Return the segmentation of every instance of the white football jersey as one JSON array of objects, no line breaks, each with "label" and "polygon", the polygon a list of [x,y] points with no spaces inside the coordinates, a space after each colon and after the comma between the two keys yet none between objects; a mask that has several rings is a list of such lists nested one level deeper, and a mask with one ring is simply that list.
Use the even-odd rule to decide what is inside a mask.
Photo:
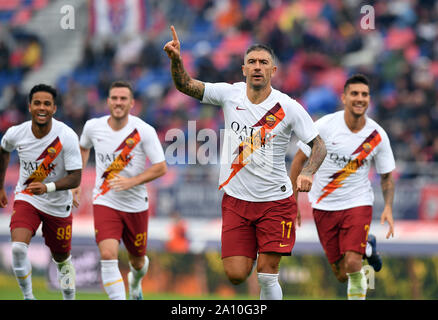
[{"label": "white football jersey", "polygon": [[[330,211],[341,210],[364,205],[373,205],[374,194],[368,177],[372,161],[374,161],[377,173],[382,174],[389,173],[395,169],[395,162],[387,133],[375,121],[366,116],[366,123],[363,129],[356,133],[352,132],[347,126],[344,119],[344,111],[339,111],[320,118],[315,123],[326,146],[327,156],[314,176],[309,198],[313,208]],[[308,157],[310,154],[310,147],[298,142],[300,148]]]},{"label": "white football jersey", "polygon": [[296,101],[274,88],[268,97],[260,104],[254,104],[249,101],[246,92],[246,83],[240,82],[235,84],[219,83],[205,83],[205,90],[202,102],[222,106],[224,111],[225,125],[224,141],[222,146],[219,188],[223,190],[229,195],[242,200],[258,202],[279,200],[290,196],[293,192],[290,179],[286,171],[285,156],[293,131],[302,142],[307,143],[316,137],[318,133],[311,118],[302,106]]},{"label": "white football jersey", "polygon": [[147,189],[145,184],[138,185],[127,190],[116,192],[110,189],[109,184],[109,180],[113,178],[115,173],[125,177],[131,177],[136,176],[145,171],[147,158],[153,164],[165,161],[164,153],[156,132],[154,128],[136,116],[129,115],[128,123],[121,130],[115,131],[108,124],[109,115],[89,120],[85,124],[80,140],[81,147],[88,149],[94,147],[95,152],[96,174],[95,186],[93,190],[93,204],[97,204],[107,206],[117,210],[128,212],[138,212],[146,210],[149,208]]},{"label": "white football jersey", "polygon": [[73,198],[70,190],[57,191],[40,195],[34,195],[24,190],[32,182],[40,182],[44,183],[55,182],[67,175],[67,171],[77,170],[82,168],[82,163],[77,134],[70,128],[62,122],[52,119],[52,127],[49,133],[41,139],[36,138],[31,129],[32,124],[30,120],[19,125],[9,128],[6,132],[1,141],[1,147],[9,153],[16,149],[20,160],[20,166],[19,179],[15,191],[15,200],[22,200],[27,202],[47,214],[59,217],[65,217],[69,216],[72,208],[72,202]]}]

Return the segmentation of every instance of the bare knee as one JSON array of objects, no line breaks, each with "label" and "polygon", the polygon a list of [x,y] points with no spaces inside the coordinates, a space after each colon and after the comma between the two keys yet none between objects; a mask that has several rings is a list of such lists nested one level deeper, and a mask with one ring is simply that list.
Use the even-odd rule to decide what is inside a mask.
[{"label": "bare knee", "polygon": [[248,278],[249,274],[246,270],[225,270],[226,275],[231,283],[234,285],[238,285],[242,283]]},{"label": "bare knee", "polygon": [[114,254],[114,252],[105,248],[100,250],[101,259],[104,260],[113,260],[118,259],[118,254]]},{"label": "bare knee", "polygon": [[257,262],[257,272],[260,273],[264,273],[277,274],[279,271],[279,264],[281,259],[281,255],[280,254],[272,253],[260,253]]},{"label": "bare knee", "polygon": [[139,257],[130,255],[129,258],[130,263],[132,267],[136,270],[138,270],[142,269],[145,264],[145,257],[143,256]]},{"label": "bare knee", "polygon": [[343,283],[347,281],[348,277],[347,273],[351,273],[356,272],[361,270],[362,266],[362,257],[359,253],[351,251],[347,251],[342,258],[331,265],[333,273],[334,273],[338,281]]},{"label": "bare knee", "polygon": [[345,255],[344,258],[345,262],[345,272],[348,273],[352,273],[360,271],[362,267],[362,255],[358,253],[352,251],[348,251]]},{"label": "bare knee", "polygon": [[344,266],[344,259],[342,258],[343,259],[339,260],[331,265],[332,270],[338,281],[342,283],[346,282],[348,280],[348,276],[346,274]]},{"label": "bare knee", "polygon": [[33,235],[32,231],[26,228],[15,228],[11,230],[11,241],[14,242],[21,242],[26,244],[29,245]]},{"label": "bare knee", "polygon": [[239,256],[235,256],[231,257],[223,258],[223,264],[225,273],[229,280],[233,285],[238,285],[245,281],[251,273],[253,263],[253,259],[247,257]]},{"label": "bare knee", "polygon": [[98,245],[102,261],[103,260],[113,260],[118,259],[118,246],[119,244],[117,240],[113,239],[106,239],[102,241],[98,243]]},{"label": "bare knee", "polygon": [[345,283],[348,279],[348,275],[347,277],[346,273],[340,274],[342,273],[335,273],[335,275],[338,281],[342,283]]}]

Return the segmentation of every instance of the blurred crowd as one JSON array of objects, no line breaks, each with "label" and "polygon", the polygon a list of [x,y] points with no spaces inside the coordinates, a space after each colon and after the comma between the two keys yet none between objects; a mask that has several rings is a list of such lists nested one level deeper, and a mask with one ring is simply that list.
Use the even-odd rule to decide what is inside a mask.
[{"label": "blurred crowd", "polygon": [[[82,61],[71,74],[62,76],[56,85],[61,93],[57,118],[68,123],[80,135],[84,123],[88,118],[106,114],[106,100],[109,84],[116,79],[130,80],[134,86],[136,102],[134,113],[155,127],[164,146],[166,132],[175,127],[187,131],[187,120],[197,120],[197,129],[210,128],[218,132],[223,126],[222,110],[214,106],[202,105],[194,99],[186,97],[175,89],[169,71],[169,60],[161,48],[171,37],[169,26],[174,24],[180,38],[184,62],[187,70],[195,78],[208,82],[224,81],[229,82],[243,81],[241,66],[245,49],[251,44],[257,42],[269,44],[277,55],[279,70],[274,79],[274,86],[299,101],[315,119],[325,114],[339,109],[343,85],[348,76],[359,71],[370,77],[372,100],[369,115],[380,123],[388,132],[397,160],[421,163],[438,161],[438,1],[430,0],[359,1],[323,0],[192,0],[170,1],[147,0],[146,4],[146,29],[141,35],[134,37],[113,37],[99,38],[91,34],[85,41]],[[19,92],[15,84],[4,85],[0,98],[0,135],[12,124],[27,119],[26,96]],[[9,51],[5,39],[0,37],[0,74],[7,68],[23,68],[10,63],[17,49]],[[370,11],[360,12],[364,4],[372,6],[375,16],[366,16]]]},{"label": "blurred crowd", "polygon": [[48,5],[48,0],[11,0],[7,1],[0,1],[0,134],[2,135],[9,127],[26,119],[27,113],[27,108],[26,97],[20,93],[20,86],[25,76],[30,72],[39,68],[43,62],[44,49],[44,45],[38,37],[31,32],[25,31],[22,26],[29,22],[35,13],[44,8]]}]

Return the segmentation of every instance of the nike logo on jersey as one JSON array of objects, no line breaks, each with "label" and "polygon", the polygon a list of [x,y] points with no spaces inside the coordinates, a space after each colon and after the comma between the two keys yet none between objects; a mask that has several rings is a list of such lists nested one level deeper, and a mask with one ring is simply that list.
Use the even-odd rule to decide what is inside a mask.
[{"label": "nike logo on jersey", "polygon": [[238,106],[236,106],[236,110],[247,110],[245,108],[241,108]]},{"label": "nike logo on jersey", "polygon": [[290,245],[288,244],[284,244],[280,243],[279,246],[282,247],[286,247]]}]

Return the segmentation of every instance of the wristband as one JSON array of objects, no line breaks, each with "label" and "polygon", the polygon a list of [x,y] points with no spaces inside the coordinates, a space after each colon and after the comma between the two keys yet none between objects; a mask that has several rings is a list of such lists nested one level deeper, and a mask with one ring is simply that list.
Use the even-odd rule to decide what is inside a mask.
[{"label": "wristband", "polygon": [[45,184],[45,185],[47,189],[47,193],[53,192],[56,191],[56,186],[54,182],[52,182]]}]

